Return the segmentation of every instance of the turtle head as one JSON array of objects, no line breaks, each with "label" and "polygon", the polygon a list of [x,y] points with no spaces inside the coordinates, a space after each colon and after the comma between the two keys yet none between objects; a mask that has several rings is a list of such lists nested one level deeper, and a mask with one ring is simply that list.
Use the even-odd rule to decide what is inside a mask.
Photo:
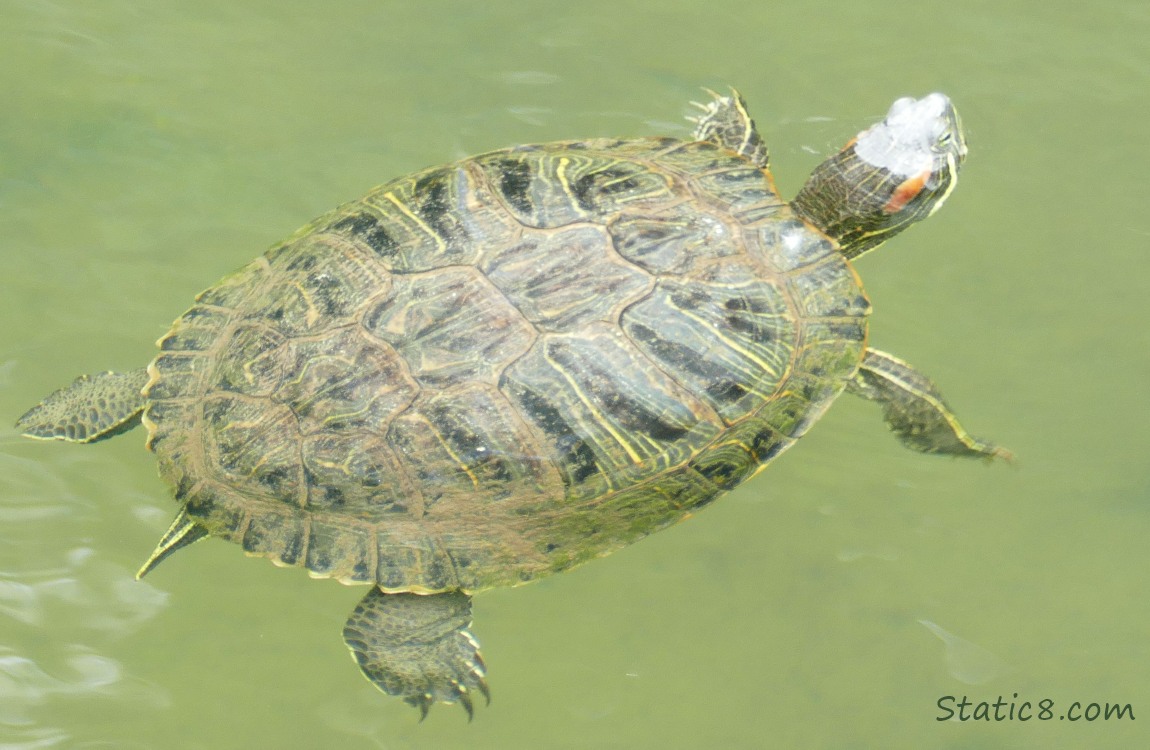
[{"label": "turtle head", "polygon": [[852,139],[842,150],[819,165],[791,204],[795,211],[839,243],[844,255],[851,259],[878,246],[891,237],[937,210],[953,190],[967,150],[958,114],[946,95],[934,92],[920,99],[907,97],[896,100],[883,120]]}]

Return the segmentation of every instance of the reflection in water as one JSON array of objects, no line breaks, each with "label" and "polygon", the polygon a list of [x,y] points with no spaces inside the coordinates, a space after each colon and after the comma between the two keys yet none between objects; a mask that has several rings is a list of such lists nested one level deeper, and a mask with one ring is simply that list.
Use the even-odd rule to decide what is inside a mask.
[{"label": "reflection in water", "polygon": [[3,747],[51,747],[68,738],[65,733],[42,725],[36,726],[31,714],[33,709],[47,705],[55,698],[82,695],[91,695],[129,701],[135,706],[159,709],[171,704],[167,694],[156,686],[134,678],[126,677],[119,662],[98,654],[87,646],[73,644],[62,648],[64,668],[49,671],[32,659],[0,646],[0,726],[20,737],[23,742],[15,745],[6,743],[12,737],[5,731]]},{"label": "reflection in water", "polygon": [[122,678],[120,665],[113,660],[91,652],[82,646],[74,645],[67,648],[68,654],[64,660],[70,673],[61,677],[51,675],[32,659],[17,654],[9,649],[0,648],[0,722],[10,725],[19,725],[31,722],[26,710],[46,701],[52,694],[71,695],[82,693],[103,693],[117,684]]},{"label": "reflection in water", "polygon": [[894,562],[900,559],[898,551],[892,547],[886,546],[874,548],[845,548],[839,551],[836,555],[836,559],[842,562],[855,562],[864,559],[876,559],[887,562]]},{"label": "reflection in water", "polygon": [[47,611],[57,602],[69,607],[68,618],[88,629],[123,635],[133,632],[166,604],[169,595],[144,582],[135,580],[133,574],[122,566],[96,560],[92,549],[80,547],[69,552],[65,569],[22,572],[18,581],[14,575],[0,571],[0,613],[28,625],[40,626],[45,624]]},{"label": "reflection in water", "polygon": [[69,527],[79,529],[92,520],[88,502],[75,494],[62,477],[49,474],[45,466],[0,453],[0,697],[0,747],[22,749],[89,746],[53,724],[51,717],[61,715],[61,702],[80,696],[127,702],[136,708],[159,709],[170,703],[164,690],[126,674],[120,662],[105,655],[109,644],[132,633],[165,606],[168,596],[148,583],[135,581],[133,571],[104,560],[89,546],[77,546],[61,555],[59,539],[69,537]]},{"label": "reflection in water", "polygon": [[78,508],[84,507],[83,501],[72,493],[63,480],[49,471],[46,465],[30,460],[0,453],[0,476],[3,482],[0,493],[0,541],[5,552],[16,551],[27,537],[16,533],[11,524],[65,519],[75,515]]},{"label": "reflection in water", "polygon": [[982,685],[1013,671],[1013,668],[994,654],[978,645],[955,635],[929,620],[919,619],[918,622],[928,629],[943,642],[945,651],[945,660],[949,674],[963,683],[971,685]]},{"label": "reflection in water", "polygon": [[394,714],[381,710],[379,694],[373,687],[356,692],[350,703],[345,697],[323,701],[317,710],[320,720],[334,732],[362,739],[377,750],[394,750],[400,747],[410,747],[397,733]]}]

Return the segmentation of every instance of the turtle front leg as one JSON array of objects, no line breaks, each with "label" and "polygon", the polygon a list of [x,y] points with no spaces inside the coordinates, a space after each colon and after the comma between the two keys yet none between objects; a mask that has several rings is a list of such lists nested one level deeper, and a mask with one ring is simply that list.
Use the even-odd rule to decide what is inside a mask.
[{"label": "turtle front leg", "polygon": [[345,642],[366,677],[384,693],[401,697],[408,703],[420,709],[422,721],[433,702],[461,703],[471,719],[473,711],[472,695],[478,690],[490,703],[490,694],[485,678],[486,671],[477,642],[468,630],[471,623],[471,597],[459,591],[429,595],[406,593],[387,594],[374,586],[357,606],[347,621],[343,634]]},{"label": "turtle front leg", "polygon": [[704,112],[699,118],[688,118],[696,123],[693,135],[696,140],[709,141],[744,157],[760,168],[767,169],[769,162],[768,151],[747,110],[745,102],[737,91],[732,89],[730,97],[707,90],[714,99],[706,104],[691,102]]},{"label": "turtle front leg", "polygon": [[882,404],[885,422],[905,446],[920,452],[972,457],[1014,459],[1010,451],[972,436],[963,428],[932,382],[905,362],[885,352],[868,348],[856,375],[847,385],[847,391]]}]

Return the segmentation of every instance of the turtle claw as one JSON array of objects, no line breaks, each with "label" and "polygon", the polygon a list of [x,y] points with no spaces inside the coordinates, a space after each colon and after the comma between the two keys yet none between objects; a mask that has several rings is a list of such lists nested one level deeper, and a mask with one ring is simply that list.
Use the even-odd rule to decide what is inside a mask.
[{"label": "turtle claw", "polygon": [[479,645],[468,629],[471,620],[470,599],[464,592],[448,592],[431,595],[408,593],[387,594],[374,587],[358,605],[345,626],[344,639],[365,676],[382,691],[399,697],[420,711],[420,721],[424,720],[435,702],[460,703],[471,721],[474,714],[474,692],[479,691],[490,703],[490,692],[486,682],[486,668],[479,651]]},{"label": "turtle claw", "polygon": [[[404,701],[420,711],[420,722],[424,721],[428,715],[431,707],[437,701],[445,703],[459,703],[466,712],[470,723],[474,717],[474,701],[472,695],[472,688],[464,684],[457,679],[452,679],[446,696],[435,692],[425,692],[417,695],[404,697]],[[484,677],[479,673],[472,672],[471,683],[484,696],[486,704],[490,705],[490,690]]]},{"label": "turtle claw", "polygon": [[[434,663],[430,661],[423,665],[425,671],[417,694],[404,696],[405,702],[420,710],[420,722],[426,718],[433,704],[438,702],[448,704],[458,703],[466,711],[469,722],[473,720],[475,709],[474,693],[479,692],[484,696],[486,704],[490,705],[490,691],[485,678],[485,669],[477,651],[468,654],[471,648],[478,647],[471,635],[463,631],[463,638],[457,641],[461,658],[458,662],[441,656]],[[377,682],[377,686],[392,694],[396,694],[392,685],[382,685]],[[444,677],[444,671],[455,669],[455,677]]]},{"label": "turtle claw", "polygon": [[[483,696],[485,700],[485,705],[490,705],[491,699],[490,690],[485,678],[481,665],[479,671],[472,673],[474,677],[472,687],[477,689]],[[459,701],[463,707],[467,711],[469,723],[473,717],[473,700],[471,691],[468,687],[461,685],[457,685],[459,692]],[[480,666],[483,661],[480,659]]]},{"label": "turtle claw", "polygon": [[491,699],[491,695],[489,687],[484,676],[481,674],[477,681],[477,686],[485,698],[486,705],[490,705]]},{"label": "turtle claw", "polygon": [[410,705],[420,710],[420,722],[424,721],[428,715],[430,707],[433,702],[433,698],[431,694],[425,693],[420,695],[405,697],[404,701]]},{"label": "turtle claw", "polygon": [[723,95],[710,89],[703,88],[713,98],[709,103],[690,102],[704,114],[693,121],[697,124],[692,135],[697,141],[708,141],[742,156],[761,168],[767,168],[769,161],[768,152],[746,108],[745,103],[737,91],[732,88],[730,95]]},{"label": "turtle claw", "polygon": [[[712,101],[707,103],[703,103],[692,100],[688,102],[692,106],[697,108],[706,114],[710,114],[716,106],[716,102]],[[707,93],[714,100],[721,100],[725,98],[724,95],[720,94],[713,90],[707,87],[701,87],[701,90]]]},{"label": "turtle claw", "polygon": [[473,704],[470,696],[466,689],[459,685],[456,685],[457,689],[459,689],[459,702],[466,711],[468,716],[468,721],[472,722],[474,713]]}]

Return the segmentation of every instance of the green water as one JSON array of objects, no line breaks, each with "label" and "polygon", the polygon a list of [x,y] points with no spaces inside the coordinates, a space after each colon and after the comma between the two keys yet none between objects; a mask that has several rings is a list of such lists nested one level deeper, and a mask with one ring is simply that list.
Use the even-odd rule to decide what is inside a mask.
[{"label": "green water", "polygon": [[[139,366],[192,295],[325,209],[410,170],[511,143],[601,135],[686,134],[686,103],[704,86],[738,85],[767,137],[781,189],[792,195],[813,165],[902,96],[942,89],[959,105],[972,149],[960,186],[942,213],[858,264],[875,305],[872,340],[932,374],[972,431],[1007,444],[1021,459],[1015,468],[924,457],[899,448],[871,405],[846,398],[778,464],[691,521],[570,574],[477,598],[475,629],[485,648],[494,699],[469,726],[460,708],[437,706],[427,721],[365,683],[338,636],[360,592],[244,557],[235,546],[210,541],[179,554],[141,584],[131,579],[175,509],[137,433],[93,447],[35,444],[0,426],[0,746],[7,748],[1129,748],[1149,745],[1150,469],[1146,459],[1150,346],[1150,217],[1145,210],[1150,73],[1150,6],[1143,2],[735,2],[728,0],[444,3],[2,0],[0,13],[0,425],[8,425],[41,396],[81,372]],[[937,721],[942,695],[989,701],[1053,701],[1053,720]],[[1091,722],[1057,719],[1074,702],[1132,704],[1136,719]]]}]

